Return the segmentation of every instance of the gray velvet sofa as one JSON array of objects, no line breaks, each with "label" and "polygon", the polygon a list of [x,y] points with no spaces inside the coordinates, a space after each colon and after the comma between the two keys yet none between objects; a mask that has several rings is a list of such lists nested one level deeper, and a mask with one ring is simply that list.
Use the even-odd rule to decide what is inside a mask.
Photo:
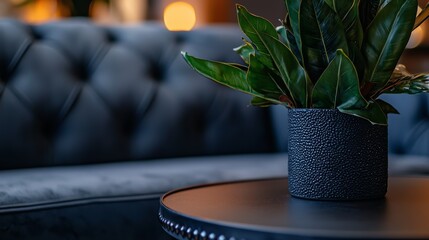
[{"label": "gray velvet sofa", "polygon": [[[167,32],[162,26],[155,24],[127,27],[112,27],[98,26],[86,20],[70,20],[33,26],[16,21],[2,19],[0,26],[0,239],[170,239],[159,227],[157,216],[159,196],[172,189],[197,184],[244,179],[287,176],[287,111],[282,108],[259,109],[249,106],[249,97],[217,85],[197,75],[184,63],[179,53],[184,50],[201,57],[225,61],[240,61],[231,49],[241,44],[242,33],[234,26],[212,26],[189,32]],[[425,95],[412,96],[389,96],[385,98],[398,107],[403,115],[390,117],[390,174],[402,175],[429,174],[429,97]]]}]

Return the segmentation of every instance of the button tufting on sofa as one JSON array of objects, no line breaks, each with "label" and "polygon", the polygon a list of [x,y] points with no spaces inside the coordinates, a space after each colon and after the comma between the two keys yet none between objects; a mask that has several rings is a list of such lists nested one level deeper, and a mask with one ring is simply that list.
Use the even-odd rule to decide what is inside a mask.
[{"label": "button tufting on sofa", "polygon": [[[0,102],[0,126],[7,126],[0,136],[0,168],[14,168],[134,160],[209,154],[232,154],[246,151],[263,152],[275,150],[273,142],[260,142],[252,137],[246,129],[253,128],[256,136],[265,137],[270,135],[268,111],[247,107],[250,98],[215,85],[194,73],[181,58],[180,49],[220,60],[240,60],[232,51],[222,52],[215,49],[225,48],[229,50],[240,44],[241,35],[235,28],[223,27],[225,34],[221,39],[215,38],[217,30],[202,30],[187,34],[167,31],[156,24],[131,27],[112,27],[98,26],[82,19],[36,25],[29,25],[13,20],[1,20],[0,27],[1,37],[0,59],[2,79],[6,83]],[[242,138],[248,139],[234,148],[231,144],[242,142]],[[262,119],[246,124],[245,119]],[[267,126],[258,130],[257,126]],[[224,128],[227,122],[233,123]]]}]

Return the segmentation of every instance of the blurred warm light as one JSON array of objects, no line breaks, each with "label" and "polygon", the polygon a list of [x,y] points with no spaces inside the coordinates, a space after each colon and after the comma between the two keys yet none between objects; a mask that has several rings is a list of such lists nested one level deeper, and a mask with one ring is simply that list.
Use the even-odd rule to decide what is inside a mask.
[{"label": "blurred warm light", "polygon": [[61,16],[59,7],[58,6],[57,1],[53,0],[37,0],[32,3],[28,4],[23,10],[22,13],[22,17],[25,21],[33,23],[39,23],[48,21],[56,19],[60,17]]},{"label": "blurred warm light", "polygon": [[194,7],[188,3],[184,2],[173,2],[166,7],[164,11],[164,22],[168,30],[173,31],[189,31],[193,29],[196,23],[196,15]]},{"label": "blurred warm light", "polygon": [[423,41],[425,37],[425,34],[422,26],[421,26],[417,28],[413,31],[413,32],[407,45],[406,48],[410,49],[418,47]]},{"label": "blurred warm light", "polygon": [[114,22],[109,4],[103,1],[95,1],[91,3],[90,10],[90,15],[92,19],[98,23],[105,24],[109,24],[113,22]]},{"label": "blurred warm light", "polygon": [[142,21],[145,17],[147,9],[147,0],[115,0],[114,2],[113,0],[115,7],[116,7],[121,19],[121,22],[126,23],[137,23]]}]

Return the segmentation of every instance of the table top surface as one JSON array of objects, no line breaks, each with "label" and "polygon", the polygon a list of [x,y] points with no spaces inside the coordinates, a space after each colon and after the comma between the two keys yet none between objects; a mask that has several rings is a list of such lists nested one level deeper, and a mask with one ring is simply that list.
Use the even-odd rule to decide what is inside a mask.
[{"label": "table top surface", "polygon": [[272,239],[278,239],[282,236],[306,237],[319,238],[360,238],[393,239],[429,239],[429,178],[390,178],[388,193],[385,199],[366,201],[334,202],[326,201],[313,201],[294,198],[289,195],[287,189],[288,184],[287,179],[273,179],[225,183],[186,188],[168,193],[161,200],[160,218],[166,230],[184,239],[193,234],[211,234],[212,239],[229,239],[229,235],[237,235],[234,239],[255,239],[272,235]]}]

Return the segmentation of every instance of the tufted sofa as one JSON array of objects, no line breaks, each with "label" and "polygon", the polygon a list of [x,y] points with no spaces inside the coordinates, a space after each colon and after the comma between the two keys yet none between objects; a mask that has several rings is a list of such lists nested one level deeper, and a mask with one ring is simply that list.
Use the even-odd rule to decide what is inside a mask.
[{"label": "tufted sofa", "polygon": [[[157,221],[158,199],[166,191],[183,186],[220,181],[285,176],[287,171],[287,111],[282,108],[258,109],[249,106],[249,97],[229,90],[202,78],[186,66],[179,53],[182,49],[199,56],[222,61],[240,61],[231,49],[240,44],[242,35],[235,26],[212,26],[189,32],[167,32],[161,25],[149,24],[129,27],[99,26],[82,19],[62,21],[38,25],[29,25],[18,21],[2,19],[0,26],[0,239],[169,239],[162,231]],[[396,105],[403,115],[390,117],[390,174],[429,174],[429,97],[425,95],[412,96],[386,96],[387,100]]]}]

